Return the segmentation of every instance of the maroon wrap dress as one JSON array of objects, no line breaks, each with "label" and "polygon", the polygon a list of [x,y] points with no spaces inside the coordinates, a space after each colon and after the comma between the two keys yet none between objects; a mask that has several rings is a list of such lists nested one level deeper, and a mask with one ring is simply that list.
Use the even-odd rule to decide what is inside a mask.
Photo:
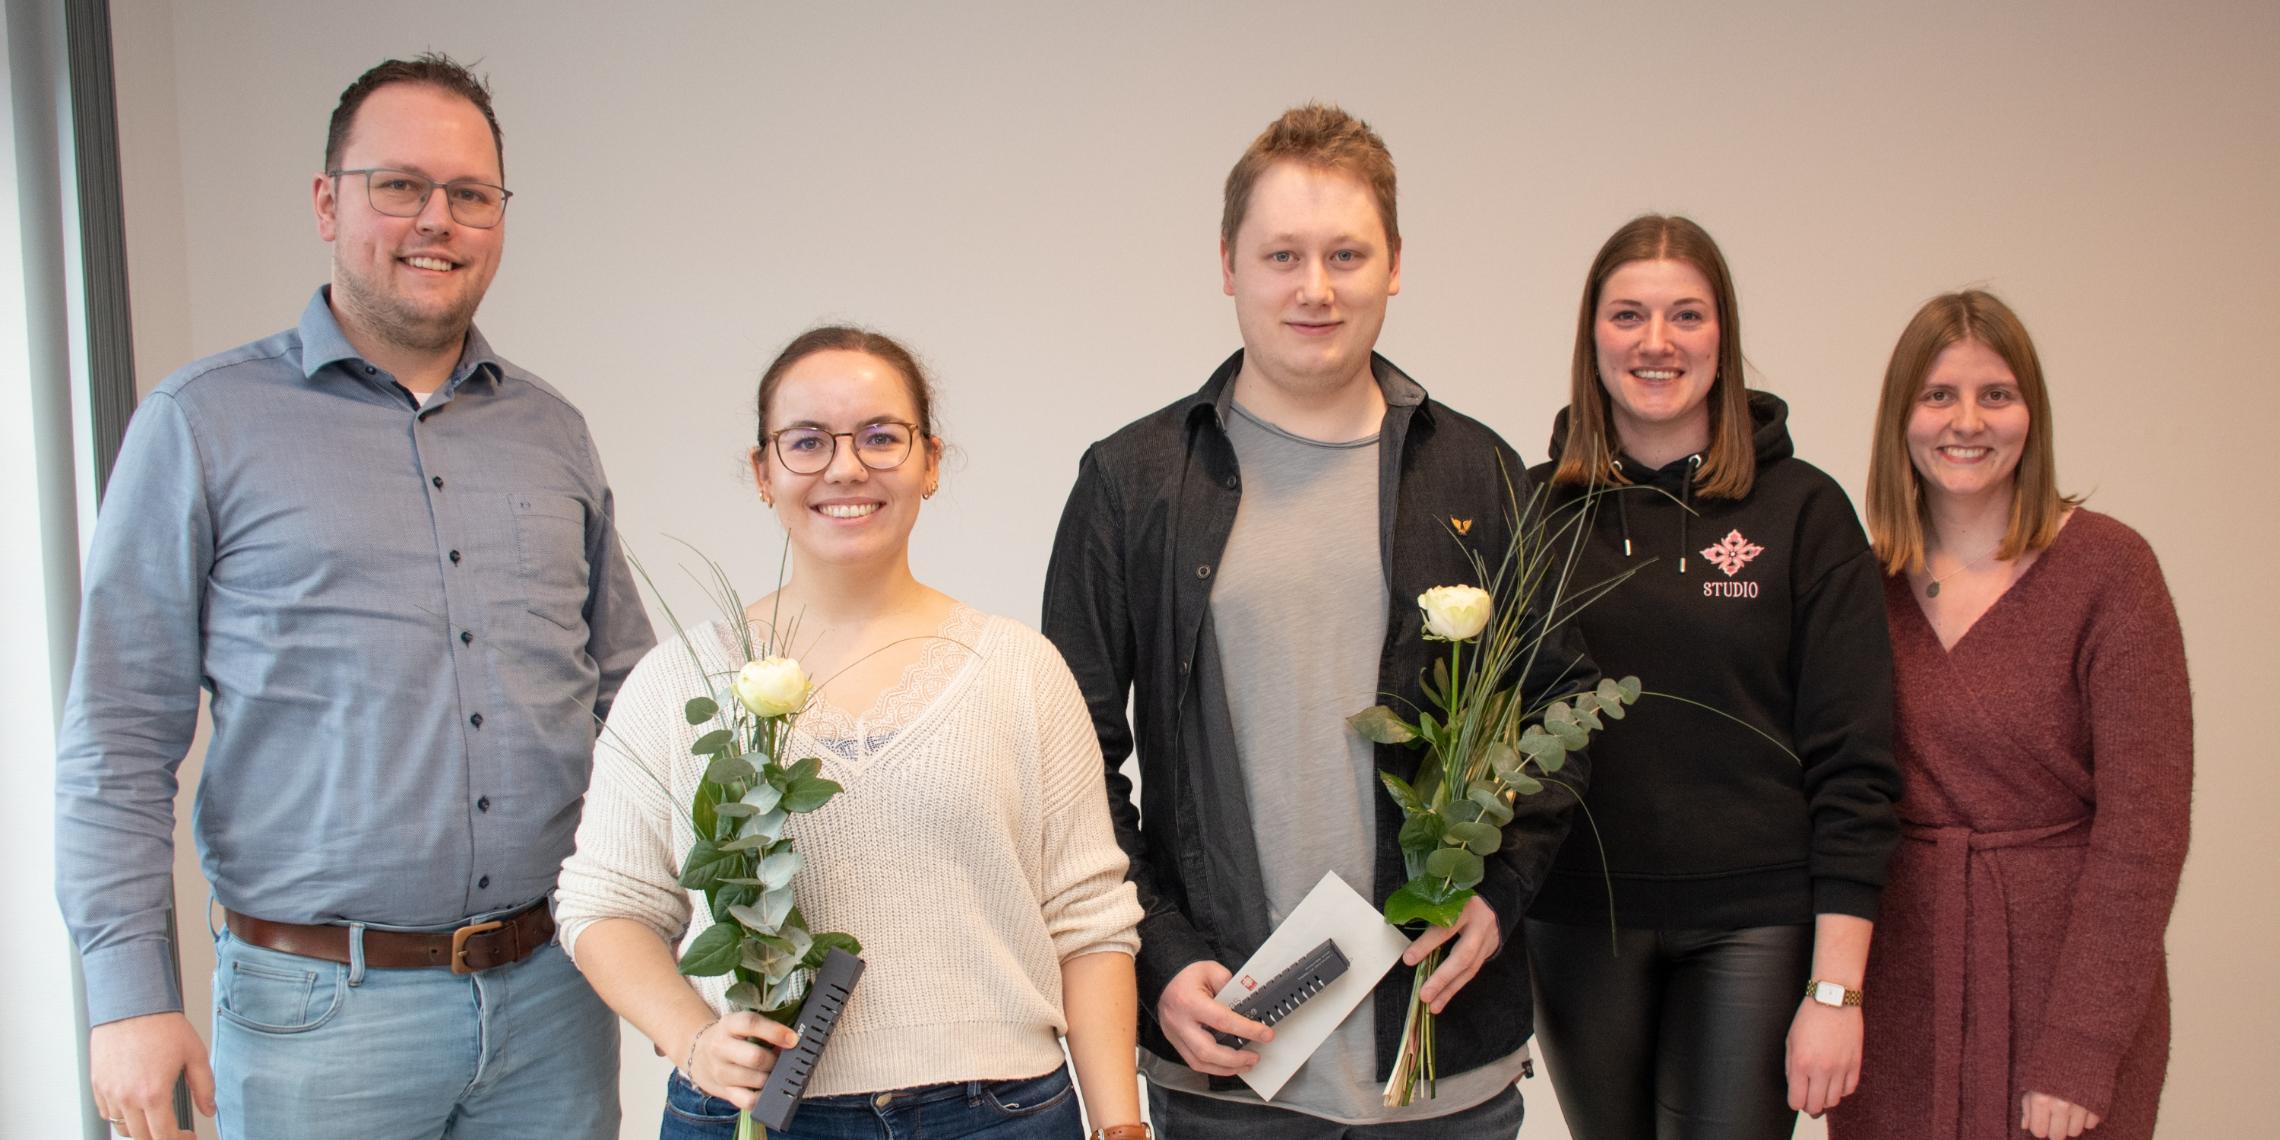
[{"label": "maroon wrap dress", "polygon": [[1832,1140],[1990,1140],[2019,1136],[2020,1098],[2031,1090],[2062,1097],[2104,1117],[2094,1140],[2142,1140],[2151,1136],[2167,1064],[2170,1031],[2164,938],[2187,845],[2193,751],[2191,698],[2179,622],[2151,548],[2132,530],[2107,516],[2078,509],[2048,549],[1951,649],[1943,649],[1904,577],[1887,579],[1886,600],[1896,667],[1896,745],[1905,783],[1899,807],[1905,837],[1892,862],[1866,976],[1865,1049],[1860,1090],[1830,1115]]}]

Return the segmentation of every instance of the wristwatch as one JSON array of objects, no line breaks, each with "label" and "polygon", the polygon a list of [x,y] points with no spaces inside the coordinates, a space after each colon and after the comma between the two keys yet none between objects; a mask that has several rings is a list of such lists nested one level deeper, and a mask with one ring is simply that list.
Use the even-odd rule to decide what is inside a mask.
[{"label": "wristwatch", "polygon": [[1861,1007],[1865,1001],[1863,991],[1844,987],[1835,981],[1811,980],[1806,985],[1805,996],[1819,1004],[1835,1008]]},{"label": "wristwatch", "polygon": [[1151,1126],[1146,1122],[1106,1126],[1094,1129],[1090,1134],[1088,1140],[1152,1140]]}]

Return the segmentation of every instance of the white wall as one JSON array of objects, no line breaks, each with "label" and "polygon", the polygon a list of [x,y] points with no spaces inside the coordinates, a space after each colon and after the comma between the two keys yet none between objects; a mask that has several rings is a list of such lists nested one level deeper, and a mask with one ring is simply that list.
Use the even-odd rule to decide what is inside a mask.
[{"label": "white wall", "polygon": [[[2245,1135],[2280,1001],[2261,979],[2279,925],[2263,804],[2279,792],[2249,714],[2279,626],[2260,571],[2277,551],[2261,456],[2273,426],[2266,356],[2280,308],[2272,203],[2280,198],[2280,9],[2260,0],[2170,5],[1926,3],[1880,12],[1783,4],[1151,6],[675,4],[637,13],[620,4],[334,6],[121,0],[116,6],[138,327],[145,373],[273,331],[291,321],[328,264],[306,212],[327,112],[342,85],[377,58],[434,47],[481,60],[496,85],[515,200],[507,259],[480,320],[497,346],[566,389],[593,419],[635,552],[663,564],[686,537],[766,586],[777,539],[737,476],[753,377],[777,345],[818,318],[854,318],[908,339],[940,373],[947,433],[961,453],[916,543],[920,575],[976,604],[1033,620],[1052,528],[1083,445],[1195,386],[1237,340],[1213,260],[1220,180],[1243,146],[1282,107],[1314,96],[1339,101],[1381,129],[1401,166],[1407,263],[1381,347],[1443,399],[1486,420],[1538,458],[1562,391],[1576,296],[1588,257],[1613,226],[1646,208],[1691,213],[1719,237],[1734,267],[1759,383],[1790,398],[1801,452],[1859,492],[1877,378],[1899,328],[1926,295],[1981,282],[2011,299],[2035,332],[2054,383],[2064,484],[2144,531],[2162,555],[2184,618],[2197,685],[2201,767],[2194,849],[2171,938],[2178,1024],[2164,1134]],[[657,1064],[628,1093],[630,1137],[650,1131]],[[1527,1136],[1563,1135],[1540,1079]]]}]

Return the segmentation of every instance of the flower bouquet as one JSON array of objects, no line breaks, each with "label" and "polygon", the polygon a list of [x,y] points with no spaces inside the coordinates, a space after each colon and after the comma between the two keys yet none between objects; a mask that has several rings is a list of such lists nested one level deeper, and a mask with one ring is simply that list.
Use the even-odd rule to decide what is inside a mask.
[{"label": "flower bouquet", "polygon": [[[1409,880],[1388,897],[1383,911],[1389,924],[1453,926],[1485,875],[1485,860],[1500,851],[1516,796],[1539,794],[1548,783],[1575,791],[1557,778],[1568,753],[1582,748],[1607,719],[1620,719],[1642,693],[1637,677],[1601,680],[1595,688],[1551,699],[1550,694],[1525,692],[1517,679],[1527,677],[1549,631],[1620,582],[1626,574],[1564,596],[1573,549],[1561,560],[1546,553],[1564,526],[1549,532],[1534,510],[1515,521],[1513,545],[1493,575],[1477,552],[1467,551],[1482,585],[1436,586],[1418,597],[1426,638],[1447,643],[1447,656],[1436,660],[1421,686],[1431,708],[1418,708],[1414,722],[1381,704],[1348,718],[1355,730],[1374,743],[1422,745],[1428,752],[1412,781],[1381,771],[1381,780],[1405,818],[1398,836]],[[1411,1104],[1421,1084],[1429,1099],[1435,1086],[1434,1015],[1419,994],[1443,957],[1438,948],[1417,965],[1397,1058],[1382,1099],[1389,1108]],[[1519,599],[1537,599],[1533,611]]]},{"label": "flower bouquet", "polygon": [[[734,976],[725,994],[730,1009],[755,1011],[786,1026],[794,1023],[815,969],[834,948],[859,956],[860,942],[844,932],[812,932],[794,902],[793,881],[804,861],[785,832],[789,815],[816,811],[843,789],[820,775],[821,762],[811,756],[787,763],[784,754],[791,723],[810,700],[814,687],[797,660],[778,651],[791,637],[771,622],[766,640],[756,644],[742,606],[715,565],[715,586],[723,615],[738,631],[744,662],[731,676],[702,672],[722,682],[717,692],[688,699],[684,713],[690,726],[716,725],[693,742],[689,751],[705,765],[688,810],[695,841],[682,861],[678,885],[704,894],[713,923],[690,942],[679,959],[678,972],[687,977]],[[738,1140],[767,1135],[747,1110],[739,1114]]]}]

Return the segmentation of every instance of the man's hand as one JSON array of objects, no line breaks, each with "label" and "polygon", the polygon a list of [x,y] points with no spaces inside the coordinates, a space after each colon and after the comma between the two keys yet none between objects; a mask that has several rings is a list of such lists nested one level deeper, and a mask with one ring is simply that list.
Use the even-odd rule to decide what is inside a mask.
[{"label": "man's hand", "polygon": [[1788,1035],[1785,1066],[1789,1107],[1817,1118],[1857,1090],[1862,1065],[1863,1015],[1859,1007],[1835,1008],[1808,999],[1802,1002]]},{"label": "man's hand", "polygon": [[1256,1053],[1224,1047],[1213,1038],[1213,1032],[1228,1032],[1249,1042],[1272,1041],[1273,1031],[1265,1025],[1240,1016],[1217,1000],[1215,994],[1233,978],[1230,970],[1214,960],[1196,960],[1177,973],[1166,987],[1157,1006],[1158,1023],[1190,1069],[1212,1076],[1236,1076],[1254,1067],[1260,1059]]},{"label": "man's hand", "polygon": [[2021,1129],[2046,1140],[2068,1140],[2098,1126],[2102,1118],[2071,1102],[2041,1092],[2029,1092],[2022,1096]]},{"label": "man's hand", "polygon": [[176,1079],[186,1074],[192,1098],[199,1111],[209,1117],[215,1116],[215,1084],[205,1044],[181,1012],[165,1012],[105,1023],[91,1029],[89,1045],[90,1085],[96,1107],[111,1122],[114,1132],[138,1140],[192,1140],[194,1133],[175,1126],[173,1091]]},{"label": "man's hand", "polygon": [[1466,902],[1456,923],[1448,927],[1430,927],[1413,942],[1401,959],[1405,965],[1414,966],[1433,950],[1454,937],[1455,941],[1419,994],[1435,1015],[1442,1013],[1452,997],[1473,978],[1483,964],[1496,954],[1501,945],[1500,927],[1493,909],[1476,895]]}]

